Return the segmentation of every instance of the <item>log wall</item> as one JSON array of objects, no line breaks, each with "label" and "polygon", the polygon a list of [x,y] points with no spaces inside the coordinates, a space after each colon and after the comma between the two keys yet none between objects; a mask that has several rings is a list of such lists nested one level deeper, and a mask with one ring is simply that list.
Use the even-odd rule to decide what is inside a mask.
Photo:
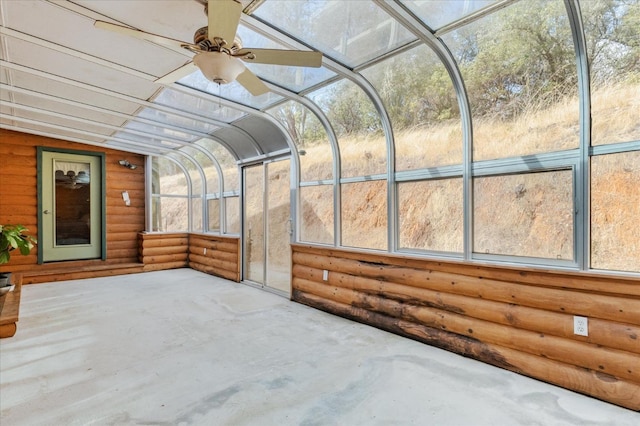
[{"label": "log wall", "polygon": [[[640,281],[636,278],[613,277],[589,273],[530,270],[456,262],[436,261],[293,244],[292,300],[500,367],[635,410],[640,410]],[[588,317],[589,337],[583,337],[573,333],[573,315]],[[328,280],[323,280],[324,270],[328,271]]]},{"label": "log wall", "polygon": [[139,261],[144,264],[144,271],[151,271],[187,267],[238,282],[240,281],[240,238],[207,234],[171,233],[143,233],[138,234],[139,254]]},{"label": "log wall", "polygon": [[[37,264],[37,246],[28,256],[12,255],[9,264],[0,265],[0,271],[24,272],[23,282],[28,283],[69,279],[67,274],[70,269],[82,273],[75,278],[82,278],[134,272],[141,272],[141,268],[136,266],[138,262],[137,233],[145,229],[145,202],[144,198],[145,184],[144,156],[105,148],[64,141],[40,136],[0,129],[0,224],[22,224],[28,228],[31,235],[37,238],[39,233],[37,213],[37,147],[97,152],[105,153],[106,175],[106,261],[94,260]],[[117,163],[122,159],[126,159],[139,166],[135,170],[125,169]],[[131,205],[125,206],[121,194],[125,189],[130,193]]]},{"label": "log wall", "polygon": [[190,234],[189,241],[189,267],[196,270],[221,277],[238,282],[240,281],[240,239],[236,237],[231,237],[201,234]]},{"label": "log wall", "polygon": [[144,264],[143,271],[153,271],[188,267],[189,233],[144,233],[138,233],[139,261]]}]

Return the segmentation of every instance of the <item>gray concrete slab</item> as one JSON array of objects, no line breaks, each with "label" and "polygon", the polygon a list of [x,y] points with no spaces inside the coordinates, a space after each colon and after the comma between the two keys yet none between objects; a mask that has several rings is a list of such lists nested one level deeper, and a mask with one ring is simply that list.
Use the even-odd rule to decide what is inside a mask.
[{"label": "gray concrete slab", "polygon": [[16,337],[0,340],[0,422],[3,426],[18,425],[380,425],[639,425],[640,414],[379,330],[320,312],[258,289],[220,279],[188,269],[26,286],[23,290],[20,320]]}]

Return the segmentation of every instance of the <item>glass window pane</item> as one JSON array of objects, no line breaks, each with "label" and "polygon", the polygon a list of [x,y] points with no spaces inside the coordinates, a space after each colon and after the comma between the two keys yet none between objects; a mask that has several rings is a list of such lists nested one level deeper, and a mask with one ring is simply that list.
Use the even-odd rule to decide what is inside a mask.
[{"label": "glass window pane", "polygon": [[640,25],[640,0],[610,0],[608,1],[585,1],[580,4],[586,34],[591,76],[592,145],[597,145],[640,140],[640,106],[638,102],[638,93],[640,93],[640,46],[638,32]]},{"label": "glass window pane", "polygon": [[202,198],[192,198],[191,202],[192,210],[192,232],[204,232],[203,223],[203,218],[202,211],[203,207]]},{"label": "glass window pane", "polygon": [[572,170],[531,173],[515,175],[480,177],[474,179],[474,252],[569,260],[573,260],[573,211]]},{"label": "glass window pane", "polygon": [[577,75],[574,44],[564,2],[560,0],[540,0],[535,2],[523,1],[514,3],[499,11],[443,36],[444,40],[457,60],[465,82],[473,117],[473,160],[485,160],[549,152],[577,148],[579,143],[579,105],[577,91]]},{"label": "glass window pane", "polygon": [[188,194],[187,180],[182,170],[173,162],[161,157],[154,157],[152,161],[152,194],[167,194],[186,195]]},{"label": "glass window pane", "polygon": [[289,233],[291,226],[291,210],[290,159],[285,159],[265,164],[267,178],[266,193],[266,245],[266,286],[289,293],[291,276],[291,237]]},{"label": "glass window pane", "polygon": [[189,158],[183,155],[181,155],[175,152],[171,152],[165,155],[169,157],[173,158],[185,167],[188,173],[191,180],[192,188],[191,187],[192,195],[195,196],[202,195],[203,187],[202,177],[198,169],[199,169],[197,165]]},{"label": "glass window pane", "polygon": [[208,230],[211,232],[220,232],[220,199],[210,199],[207,201],[208,205]]},{"label": "glass window pane", "polygon": [[166,138],[172,140],[177,140],[185,142],[191,142],[199,137],[198,136],[174,129],[161,126],[162,125],[152,125],[135,121],[130,121],[126,124],[125,128],[144,132],[155,135],[160,139]]},{"label": "glass window pane", "polygon": [[154,210],[153,215],[154,219],[153,224],[154,231],[163,232],[184,232],[188,231],[188,198],[164,197],[154,197],[153,208]]},{"label": "glass window pane", "polygon": [[358,65],[416,39],[413,35],[371,1],[312,0],[287,0],[286,2],[266,1],[255,13],[257,17],[326,53],[333,58],[350,66]]},{"label": "glass window pane", "polygon": [[[323,67],[318,68],[304,67],[299,67],[250,63],[245,63],[249,69],[261,77],[291,90],[297,92],[316,85],[326,80],[335,77],[335,73]],[[238,29],[238,33],[243,43],[243,47],[248,48],[280,49],[289,50],[290,48],[280,43],[278,43],[256,32],[242,26]],[[290,7],[288,3],[286,7]]]},{"label": "glass window pane", "polygon": [[445,25],[458,20],[497,1],[495,0],[454,0],[408,0],[403,3],[412,11],[428,26],[433,30],[437,30]]},{"label": "glass window pane", "polygon": [[341,177],[348,177],[361,176],[386,173],[387,155],[386,140],[382,131],[382,126],[379,116],[370,99],[357,85],[347,80],[343,80],[312,93],[310,96],[324,111],[338,136],[341,159]]},{"label": "glass window pane", "polygon": [[341,185],[341,197],[342,207],[341,211],[342,245],[345,246],[385,250],[387,249],[387,200],[386,181],[379,180],[345,184]]},{"label": "glass window pane", "polygon": [[54,246],[73,246],[83,244],[91,244],[91,227],[92,221],[91,214],[92,210],[91,205],[92,192],[91,187],[91,163],[75,161],[53,159],[53,168],[55,175],[54,196],[55,210],[54,227],[55,241]]},{"label": "glass window pane", "polygon": [[211,165],[203,169],[207,178],[207,194],[220,194],[220,184],[218,170],[212,163]]},{"label": "glass window pane", "polygon": [[398,185],[399,248],[404,249],[415,249],[461,253],[463,249],[463,182],[461,178],[411,182],[403,182]]},{"label": "glass window pane", "polygon": [[193,130],[208,133],[212,132],[218,129],[219,127],[214,125],[202,122],[200,120],[192,119],[164,112],[151,108],[145,108],[138,113],[138,116],[144,118],[156,121],[160,123],[166,123],[173,126],[182,127],[189,130]]},{"label": "glass window pane", "polygon": [[591,267],[601,269],[608,269],[626,271],[640,272],[640,151],[634,151],[616,154],[592,157],[591,162]]},{"label": "glass window pane", "polygon": [[265,172],[263,164],[244,168],[245,183],[244,212],[244,226],[243,230],[244,236],[244,256],[246,261],[245,268],[245,277],[250,280],[260,283],[264,283],[265,244],[265,209],[265,181],[264,176]]},{"label": "glass window pane", "polygon": [[330,244],[334,244],[334,206],[333,185],[321,185],[315,186],[302,187],[299,189],[301,210],[300,215],[300,241]]},{"label": "glass window pane", "polygon": [[333,151],[331,147],[324,128],[315,114],[310,111],[303,105],[297,102],[291,101],[269,111],[268,112],[281,122],[288,131],[297,148],[300,157],[301,182],[331,179],[333,175]]},{"label": "glass window pane", "polygon": [[226,233],[231,234],[240,234],[240,206],[239,197],[235,196],[233,197],[225,197],[226,228]]},{"label": "glass window pane", "polygon": [[194,148],[190,145],[187,145],[179,149],[195,159],[199,164],[205,174],[207,195],[208,194],[220,193],[218,171],[211,159],[204,153]]},{"label": "glass window pane", "polygon": [[396,154],[396,170],[398,171],[462,163],[462,127],[456,93],[448,73],[439,58],[429,47],[423,45],[385,60],[361,72],[374,86],[382,98],[393,125]]},{"label": "glass window pane", "polygon": [[[210,139],[202,139],[196,143],[202,146],[212,153],[218,162],[222,170],[224,181],[224,191],[235,191],[239,190],[239,176],[238,167],[234,158],[231,154],[222,144]],[[217,186],[215,191],[218,191]]]},{"label": "glass window pane", "polygon": [[126,141],[137,142],[141,144],[148,145],[149,149],[153,149],[157,146],[162,148],[166,148],[173,149],[179,146],[182,142],[171,141],[164,139],[160,137],[143,136],[129,132],[130,131],[122,130],[124,131],[119,131],[113,134],[113,137]]},{"label": "glass window pane", "polygon": [[246,115],[242,111],[222,106],[213,99],[206,99],[188,94],[172,89],[165,88],[154,100],[153,102],[198,115],[202,115],[217,120],[225,122],[232,122]]},{"label": "glass window pane", "polygon": [[196,72],[179,80],[178,83],[205,92],[244,104],[256,108],[263,108],[276,102],[282,99],[282,97],[272,92],[267,93],[259,96],[253,96],[241,85],[235,81],[228,84],[219,85],[205,78],[201,72]]}]

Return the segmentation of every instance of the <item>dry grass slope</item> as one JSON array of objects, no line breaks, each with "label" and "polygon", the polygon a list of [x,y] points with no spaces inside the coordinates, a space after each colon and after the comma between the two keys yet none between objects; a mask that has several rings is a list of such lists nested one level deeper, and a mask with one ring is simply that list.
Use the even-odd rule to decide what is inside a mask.
[{"label": "dry grass slope", "polygon": [[[531,256],[555,259],[572,259],[574,246],[572,197],[573,188],[571,172],[550,172],[527,175],[475,179],[474,248],[476,252]],[[592,161],[592,267],[606,269],[640,271],[640,159],[640,152],[595,157]],[[474,121],[474,159],[481,160],[527,155],[577,148],[579,141],[578,99],[572,98],[546,109],[533,109],[510,121]],[[405,248],[462,252],[462,187],[460,179],[399,184],[400,246]],[[373,181],[342,186],[342,245],[386,250],[387,225],[386,181]],[[400,131],[395,134],[397,171],[457,164],[462,162],[462,133],[459,121],[427,128],[416,128]],[[640,85],[621,84],[596,90],[592,94],[593,144],[601,144],[640,140]],[[344,177],[385,173],[387,152],[384,136],[369,135],[339,139]],[[333,218],[332,191],[329,187],[304,188],[301,192],[303,240],[327,243],[333,242]],[[302,179],[309,181],[332,178],[332,156],[328,142],[305,147],[306,153],[301,159]],[[184,209],[173,210],[166,205],[167,222],[183,220]],[[280,203],[272,202],[269,208],[279,212]],[[281,203],[288,203],[288,197],[281,197]]]}]

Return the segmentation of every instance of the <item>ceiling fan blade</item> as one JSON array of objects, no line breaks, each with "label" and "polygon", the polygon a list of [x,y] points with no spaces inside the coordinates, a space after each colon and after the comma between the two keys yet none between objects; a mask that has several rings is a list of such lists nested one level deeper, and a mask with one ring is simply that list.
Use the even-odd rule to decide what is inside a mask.
[{"label": "ceiling fan blade", "polygon": [[192,62],[190,62],[185,65],[179,68],[178,68],[162,77],[156,80],[155,79],[155,83],[164,84],[166,85],[171,84],[192,73],[199,70],[197,66]]},{"label": "ceiling fan blade", "polygon": [[226,41],[229,48],[233,45],[243,8],[242,4],[233,0],[208,0],[208,36],[212,43],[215,36]]},{"label": "ceiling fan blade", "polygon": [[237,76],[236,81],[244,87],[254,96],[258,96],[269,92],[270,90],[259,78],[248,69],[244,69],[246,70]]},{"label": "ceiling fan blade", "polygon": [[199,46],[189,43],[141,31],[133,29],[128,27],[110,23],[108,22],[97,20],[94,24],[95,27],[107,30],[148,41],[175,48],[182,48],[189,47],[196,50],[200,50]]},{"label": "ceiling fan blade", "polygon": [[244,62],[255,63],[310,67],[320,67],[322,63],[322,53],[314,51],[284,50],[272,49],[259,49],[248,48],[241,49],[233,56],[240,57]]}]

